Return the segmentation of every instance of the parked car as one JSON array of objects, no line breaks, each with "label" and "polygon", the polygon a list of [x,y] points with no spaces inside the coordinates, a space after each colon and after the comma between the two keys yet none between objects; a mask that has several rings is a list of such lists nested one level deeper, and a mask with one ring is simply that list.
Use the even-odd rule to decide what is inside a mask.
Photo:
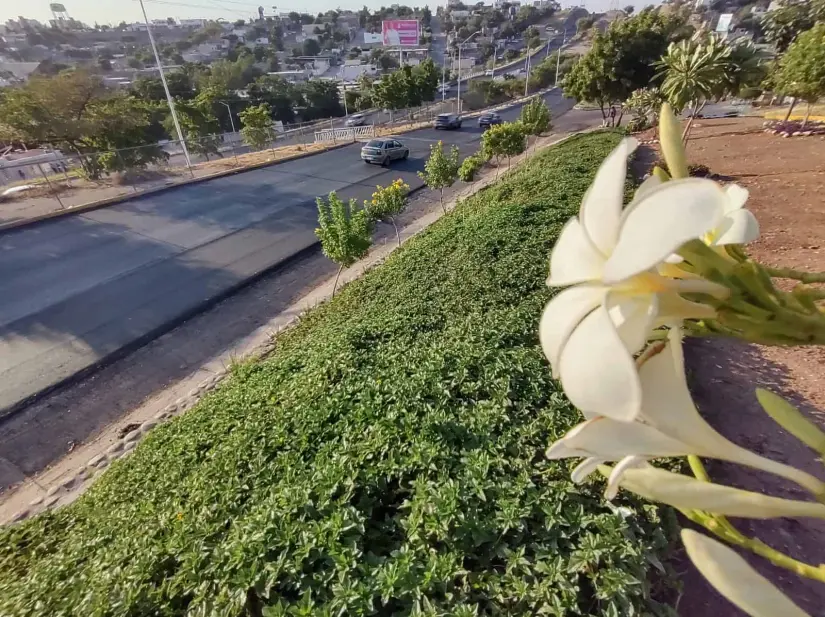
[{"label": "parked car", "polygon": [[366,120],[363,114],[354,114],[348,118],[344,124],[348,127],[352,127],[364,125]]},{"label": "parked car", "polygon": [[462,125],[462,117],[456,114],[446,113],[444,114],[439,114],[436,118],[434,125],[434,129],[460,129]]},{"label": "parked car", "polygon": [[361,150],[361,157],[363,161],[369,164],[375,163],[382,165],[388,165],[391,161],[399,159],[403,160],[409,157],[409,148],[405,146],[398,140],[391,138],[383,138],[379,139],[373,139],[363,146]]},{"label": "parked car", "polygon": [[498,113],[493,112],[489,112],[481,115],[478,120],[478,126],[481,128],[487,128],[493,125],[497,125],[502,123],[503,121],[501,117]]}]

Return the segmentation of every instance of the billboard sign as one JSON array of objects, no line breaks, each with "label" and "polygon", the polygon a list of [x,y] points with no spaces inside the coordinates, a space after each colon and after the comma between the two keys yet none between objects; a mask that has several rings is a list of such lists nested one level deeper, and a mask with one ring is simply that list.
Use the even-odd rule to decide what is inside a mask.
[{"label": "billboard sign", "polygon": [[382,32],[383,44],[386,46],[418,46],[419,42],[419,29],[417,20],[391,20],[382,22]]},{"label": "billboard sign", "polygon": [[733,13],[728,13],[724,14],[721,14],[717,23],[716,32],[725,33],[729,31],[733,16]]}]

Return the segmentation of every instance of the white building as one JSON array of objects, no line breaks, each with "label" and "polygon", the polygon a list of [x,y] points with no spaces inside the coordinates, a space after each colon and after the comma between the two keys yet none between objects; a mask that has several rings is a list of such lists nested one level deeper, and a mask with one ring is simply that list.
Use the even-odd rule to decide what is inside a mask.
[{"label": "white building", "polygon": [[147,27],[145,23],[141,22],[135,22],[137,23],[128,24],[125,29],[126,31],[131,32],[142,32],[147,31]]},{"label": "white building", "polygon": [[6,184],[23,180],[36,179],[42,179],[44,171],[47,174],[59,172],[68,169],[68,164],[64,155],[59,151],[50,151],[39,149],[32,149],[24,152],[11,152],[0,157],[0,183]]},{"label": "white building", "polygon": [[197,28],[204,27],[208,20],[204,19],[178,19],[178,23],[180,27],[187,28]]}]

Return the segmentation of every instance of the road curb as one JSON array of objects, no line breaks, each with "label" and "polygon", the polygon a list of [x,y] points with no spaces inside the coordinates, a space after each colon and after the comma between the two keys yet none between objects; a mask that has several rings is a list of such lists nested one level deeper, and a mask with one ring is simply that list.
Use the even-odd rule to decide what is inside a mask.
[{"label": "road curb", "polygon": [[83,213],[129,201],[138,200],[145,197],[219,178],[289,162],[345,147],[357,142],[353,141],[340,144],[335,144],[322,150],[297,154],[293,156],[273,161],[266,161],[185,180],[181,182],[146,190],[140,193],[131,193],[87,203],[21,220],[11,222],[0,225],[0,233],[35,225],[65,216]]}]

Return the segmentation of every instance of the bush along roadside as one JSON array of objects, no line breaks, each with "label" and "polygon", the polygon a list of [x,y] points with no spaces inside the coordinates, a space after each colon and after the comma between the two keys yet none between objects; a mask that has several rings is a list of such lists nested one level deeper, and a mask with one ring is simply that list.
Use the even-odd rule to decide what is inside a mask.
[{"label": "bush along roadside", "polygon": [[596,483],[575,487],[569,480],[570,465],[546,460],[543,450],[580,420],[552,379],[537,342],[537,318],[551,293],[544,285],[549,252],[564,222],[574,213],[600,162],[620,139],[615,133],[581,135],[535,156],[499,183],[470,199],[277,339],[276,349],[267,359],[236,367],[231,378],[184,415],[154,430],[127,460],[116,463],[75,504],[0,531],[0,615],[79,615],[86,616],[181,615],[271,616],[278,615],[673,615],[654,598],[665,598],[671,522],[669,513],[625,495],[607,506]]}]

